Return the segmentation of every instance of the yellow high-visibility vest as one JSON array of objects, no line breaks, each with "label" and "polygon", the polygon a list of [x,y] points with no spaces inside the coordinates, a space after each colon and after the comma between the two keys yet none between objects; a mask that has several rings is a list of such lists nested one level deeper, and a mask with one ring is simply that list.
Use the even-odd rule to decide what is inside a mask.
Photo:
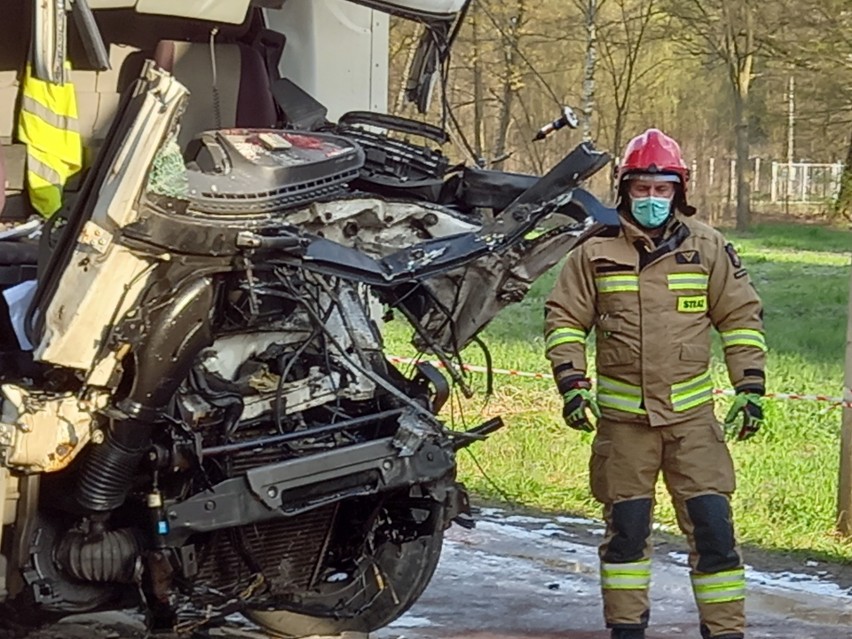
[{"label": "yellow high-visibility vest", "polygon": [[18,126],[18,139],[27,145],[27,187],[31,205],[42,215],[49,218],[61,208],[63,188],[69,177],[79,171],[82,165],[82,142],[79,130],[77,104],[74,86],[69,80],[60,85],[41,80],[33,76],[31,67],[28,63],[22,85],[21,109]]}]

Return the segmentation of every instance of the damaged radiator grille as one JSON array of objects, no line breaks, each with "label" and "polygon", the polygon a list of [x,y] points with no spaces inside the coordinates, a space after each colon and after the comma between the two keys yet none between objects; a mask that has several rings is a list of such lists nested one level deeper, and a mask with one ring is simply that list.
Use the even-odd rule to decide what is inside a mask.
[{"label": "damaged radiator grille", "polygon": [[253,561],[264,575],[269,594],[274,596],[307,589],[311,586],[320,563],[332,529],[336,506],[331,505],[290,518],[281,519],[214,533],[206,547],[195,579],[225,592],[244,586],[254,572],[250,566]]}]

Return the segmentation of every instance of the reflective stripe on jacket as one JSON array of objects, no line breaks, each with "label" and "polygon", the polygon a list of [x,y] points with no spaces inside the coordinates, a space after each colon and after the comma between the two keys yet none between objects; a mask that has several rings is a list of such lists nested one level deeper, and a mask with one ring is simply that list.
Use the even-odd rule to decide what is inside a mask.
[{"label": "reflective stripe on jacket", "polygon": [[599,402],[604,413],[616,419],[645,414],[654,427],[688,421],[694,412],[712,405],[712,381],[709,370],[712,326],[720,331],[730,378],[735,387],[764,387],[765,343],[760,300],[733,247],[716,230],[692,218],[676,219],[667,228],[665,238],[656,248],[642,231],[627,222],[618,228],[610,228],[577,247],[569,255],[546,305],[546,353],[561,391],[577,378],[586,376],[585,338],[594,330],[596,337],[596,362]]},{"label": "reflective stripe on jacket", "polygon": [[27,65],[22,87],[21,109],[19,118],[18,137],[27,147],[27,187],[31,205],[45,217],[49,217],[61,208],[63,188],[69,177],[81,169],[82,161],[82,143],[78,125],[78,113],[74,86],[68,81],[61,85],[43,81],[33,76],[31,66]]}]

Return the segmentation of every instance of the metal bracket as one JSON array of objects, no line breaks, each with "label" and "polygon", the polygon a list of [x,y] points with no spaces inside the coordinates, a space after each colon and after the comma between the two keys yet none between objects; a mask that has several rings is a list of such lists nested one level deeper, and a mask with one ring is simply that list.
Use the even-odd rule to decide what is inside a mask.
[{"label": "metal bracket", "polygon": [[[292,516],[357,495],[368,495],[417,484],[435,482],[453,471],[455,462],[452,450],[433,441],[427,441],[410,457],[401,458],[391,438],[384,438],[302,458],[293,459],[249,470],[245,476],[226,480],[182,502],[171,504],[166,508],[171,530],[167,538],[170,544],[179,545],[193,534],[211,531]],[[310,491],[303,493],[298,489],[310,487]]]},{"label": "metal bracket", "polygon": [[113,234],[90,220],[85,223],[78,239],[79,243],[86,245],[91,247],[99,253],[104,254],[113,241]]}]

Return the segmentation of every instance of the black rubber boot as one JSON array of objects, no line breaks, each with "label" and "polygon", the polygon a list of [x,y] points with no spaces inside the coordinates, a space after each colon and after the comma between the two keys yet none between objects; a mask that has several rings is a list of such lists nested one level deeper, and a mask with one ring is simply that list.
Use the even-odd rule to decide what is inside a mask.
[{"label": "black rubber boot", "polygon": [[645,639],[645,629],[639,628],[640,629],[632,628],[628,629],[620,628],[615,628],[611,630],[611,639]]},{"label": "black rubber boot", "polygon": [[709,630],[706,625],[702,624],[700,627],[700,630],[702,639],[744,639],[744,634],[738,633],[712,636]]}]

